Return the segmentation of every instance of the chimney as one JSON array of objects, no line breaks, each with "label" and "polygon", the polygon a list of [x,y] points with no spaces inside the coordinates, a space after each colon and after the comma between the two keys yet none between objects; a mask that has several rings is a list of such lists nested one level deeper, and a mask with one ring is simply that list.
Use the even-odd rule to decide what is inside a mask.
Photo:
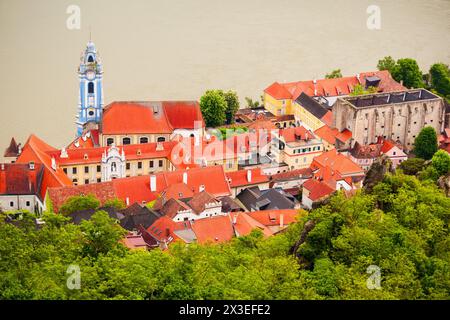
[{"label": "chimney", "polygon": [[284,226],[284,215],[282,214],[280,214],[280,228],[283,228]]},{"label": "chimney", "polygon": [[247,172],[247,181],[250,182],[251,182],[252,178],[252,173],[250,169],[248,169]]},{"label": "chimney", "polygon": [[156,176],[154,175],[150,175],[150,190],[153,192],[157,191],[156,190]]},{"label": "chimney", "polygon": [[64,146],[61,150],[60,158],[68,158],[68,155],[65,147]]},{"label": "chimney", "polygon": [[1,171],[4,171],[5,170],[5,166],[2,162],[1,167]]},{"label": "chimney", "polygon": [[30,163],[29,161],[29,170],[34,170],[35,168],[35,164],[32,160]]},{"label": "chimney", "polygon": [[199,192],[203,192],[205,189],[205,184],[204,186],[203,184],[199,186]]},{"label": "chimney", "polygon": [[129,197],[126,197],[126,205],[129,206]]},{"label": "chimney", "polygon": [[357,75],[356,73],[356,77],[359,83],[361,83],[360,76],[359,72]]},{"label": "chimney", "polygon": [[195,134],[194,137],[194,144],[195,146],[199,146],[200,144],[200,140],[199,135]]},{"label": "chimney", "polygon": [[188,180],[188,177],[187,172],[184,172],[183,175],[182,180],[184,184],[187,184]]},{"label": "chimney", "polygon": [[239,214],[239,213],[240,212],[236,213],[233,217],[232,223],[235,225],[237,222],[237,218]]},{"label": "chimney", "polygon": [[56,161],[54,157],[52,155],[51,162],[51,166],[54,171],[56,171],[57,167],[56,165]]}]

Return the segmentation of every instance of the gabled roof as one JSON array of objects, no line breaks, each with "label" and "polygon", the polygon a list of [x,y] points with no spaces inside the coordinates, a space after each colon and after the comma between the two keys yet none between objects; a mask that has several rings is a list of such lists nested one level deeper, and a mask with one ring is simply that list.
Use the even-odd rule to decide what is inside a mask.
[{"label": "gabled roof", "polygon": [[213,217],[196,220],[194,223],[191,223],[191,227],[195,234],[197,239],[197,242],[201,244],[209,242],[215,243],[219,243],[228,241],[232,239],[235,235],[231,220],[229,216],[217,216]]},{"label": "gabled roof", "polygon": [[218,200],[213,196],[207,192],[205,191],[201,191],[203,192],[196,193],[191,199],[187,201],[187,204],[194,212],[195,213],[199,214],[203,212],[208,204],[212,204],[221,205],[220,201]]},{"label": "gabled roof", "polygon": [[332,194],[335,190],[329,186],[325,183],[317,180],[315,179],[310,179],[303,184],[303,188],[308,190],[310,193],[308,197],[313,201],[316,201],[328,196]]},{"label": "gabled roof", "polygon": [[12,137],[10,143],[10,144],[7,149],[6,149],[4,153],[4,157],[17,157],[19,154],[19,147],[14,138],[15,137]]},{"label": "gabled roof", "polygon": [[287,90],[285,86],[277,82],[275,82],[272,84],[263,91],[270,95],[276,99],[290,99],[292,98],[292,94]]},{"label": "gabled roof", "polygon": [[[265,183],[269,181],[269,177],[261,172],[261,168],[256,168],[254,169],[240,170],[226,173],[229,183],[232,188],[237,187],[250,185],[257,184]],[[249,182],[247,178],[249,170],[251,173],[251,177]]]},{"label": "gabled roof", "polygon": [[170,124],[175,129],[194,129],[195,122],[199,122],[200,128],[205,128],[205,123],[202,116],[199,103],[196,101],[163,101],[162,104]]},{"label": "gabled roof", "polygon": [[60,166],[56,166],[56,170],[52,168],[52,159],[47,152],[53,151],[57,150],[40,139],[36,136],[32,134],[25,143],[21,153],[17,159],[16,163],[27,163],[31,162],[40,163],[45,166],[42,182],[40,193],[41,199],[44,199],[47,188],[52,187],[70,186],[72,183]]},{"label": "gabled roof", "polygon": [[77,149],[94,148],[99,146],[99,131],[96,129],[92,129],[85,132],[84,131],[81,137],[79,137],[75,138],[67,147],[67,149]]},{"label": "gabled roof", "polygon": [[167,134],[171,133],[173,129],[168,120],[161,102],[146,102],[124,101],[115,101],[105,107],[102,117],[101,130],[103,134],[123,134],[154,133]]},{"label": "gabled roof", "polygon": [[380,79],[377,88],[379,92],[388,92],[405,90],[406,88],[399,83],[395,81],[387,70],[380,71],[360,73],[359,76],[343,77],[339,78],[314,80],[282,83],[275,82],[267,88],[264,91],[276,99],[297,99],[303,92],[310,96],[322,96],[326,97],[330,96],[349,95],[353,90],[355,86],[359,84],[365,87],[366,85],[367,78],[369,78],[369,82],[374,76]]},{"label": "gabled roof", "polygon": [[44,166],[41,164],[35,164],[34,169],[30,169],[29,164],[9,163],[7,164],[0,164],[0,194],[9,195],[35,195],[40,196],[40,192],[42,180],[44,172]]},{"label": "gabled roof", "polygon": [[333,171],[337,171],[343,176],[364,175],[364,170],[350,159],[346,156],[342,154],[337,152],[335,148],[318,156],[314,158],[311,167],[313,170],[325,167],[330,167]]},{"label": "gabled roof", "polygon": [[131,215],[125,216],[121,221],[121,226],[125,229],[130,231],[134,230],[138,230],[139,226],[141,226],[146,229],[151,225],[158,219],[162,216],[161,215],[153,211],[144,206],[139,213]]},{"label": "gabled roof", "polygon": [[236,236],[244,236],[249,234],[255,229],[262,231],[263,235],[266,237],[273,235],[273,232],[263,224],[257,220],[250,216],[250,213],[242,212],[232,213],[231,212],[230,216],[233,222],[233,226],[236,234]]},{"label": "gabled roof", "polygon": [[286,225],[296,222],[296,218],[301,214],[301,210],[291,209],[277,209],[273,210],[254,211],[246,213],[260,223],[265,226],[273,226],[280,225],[281,221],[281,216],[283,216],[283,224]]},{"label": "gabled roof", "polygon": [[289,180],[304,179],[312,177],[312,170],[309,168],[304,168],[300,169],[292,170],[275,174],[271,175],[270,177],[271,181],[284,181]]},{"label": "gabled roof", "polygon": [[316,139],[315,135],[304,127],[303,126],[300,126],[296,127],[288,128],[284,129],[280,129],[279,133],[283,138],[286,143],[289,143],[301,140],[306,141]]},{"label": "gabled roof", "polygon": [[164,204],[160,210],[160,213],[165,216],[167,216],[173,219],[178,213],[178,212],[183,211],[191,210],[188,205],[181,201],[177,199],[172,198],[168,200],[164,203]]},{"label": "gabled roof", "polygon": [[351,155],[355,158],[360,159],[371,159],[375,158],[379,156],[381,152],[382,146],[381,144],[377,144],[361,145],[360,143],[356,142],[354,146],[350,151]]},{"label": "gabled roof", "polygon": [[327,109],[321,104],[303,92],[302,92],[299,97],[295,100],[299,105],[306,109],[309,113],[313,115],[318,119],[321,119],[330,111]]}]

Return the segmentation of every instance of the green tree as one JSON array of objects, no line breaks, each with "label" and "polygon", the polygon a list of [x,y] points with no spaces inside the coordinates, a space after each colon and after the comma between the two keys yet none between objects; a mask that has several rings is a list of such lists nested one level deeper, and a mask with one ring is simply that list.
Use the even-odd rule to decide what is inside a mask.
[{"label": "green tree", "polygon": [[404,174],[411,175],[415,175],[419,173],[420,171],[424,169],[425,165],[425,160],[421,158],[411,158],[407,160],[402,162],[399,167],[403,172]]},{"label": "green tree", "polygon": [[256,100],[254,102],[252,98],[246,97],[245,98],[247,104],[246,107],[249,108],[254,108],[259,107],[260,103],[260,102]]},{"label": "green tree", "polygon": [[126,203],[121,199],[117,198],[113,198],[106,201],[105,202],[103,205],[103,207],[109,207],[113,208],[117,210],[125,209],[126,207]]},{"label": "green tree", "polygon": [[223,93],[227,106],[226,109],[226,120],[227,124],[231,124],[235,122],[235,115],[237,111],[238,111],[240,107],[239,103],[239,99],[236,92],[231,90],[228,91]]},{"label": "green tree", "polygon": [[92,209],[96,209],[100,206],[100,202],[94,195],[90,194],[88,195],[73,196],[67,199],[65,203],[61,206],[59,212],[66,215],[71,214],[71,213],[83,210]]},{"label": "green tree", "polygon": [[418,157],[426,160],[430,160],[437,150],[438,150],[437,137],[436,131],[432,127],[428,126],[423,128],[415,139],[413,153]]},{"label": "green tree", "polygon": [[334,70],[330,73],[325,75],[326,80],[327,79],[338,78],[342,78],[343,76],[342,77],[341,69],[336,69]]},{"label": "green tree", "polygon": [[387,70],[392,74],[393,71],[396,65],[396,62],[391,56],[387,56],[380,60],[379,59],[377,66],[378,70],[382,71],[383,70]]},{"label": "green tree", "polygon": [[450,155],[444,150],[439,150],[433,155],[432,160],[432,165],[436,170],[439,176],[445,175],[450,172]]},{"label": "green tree", "polygon": [[200,99],[200,105],[202,114],[207,126],[212,127],[223,125],[225,123],[226,117],[227,103],[222,92],[219,90],[208,90]]},{"label": "green tree", "polygon": [[354,86],[353,90],[350,94],[351,96],[355,96],[369,94],[375,93],[377,92],[377,88],[372,86],[370,86],[366,89],[360,84],[358,84]]},{"label": "green tree", "polygon": [[431,79],[431,87],[440,95],[450,100],[450,75],[449,66],[445,64],[441,63],[437,63],[432,65],[429,72]]},{"label": "green tree", "polygon": [[118,241],[127,233],[114,219],[110,218],[107,212],[99,210],[93,215],[90,220],[83,220],[81,223],[81,229],[85,236],[83,252],[91,256],[96,256],[100,254],[105,254],[114,248],[118,246]]},{"label": "green tree", "polygon": [[402,81],[404,86],[408,88],[420,88],[424,87],[423,76],[417,63],[414,59],[408,58],[398,59],[395,66],[392,71],[392,75],[395,80],[399,82]]}]

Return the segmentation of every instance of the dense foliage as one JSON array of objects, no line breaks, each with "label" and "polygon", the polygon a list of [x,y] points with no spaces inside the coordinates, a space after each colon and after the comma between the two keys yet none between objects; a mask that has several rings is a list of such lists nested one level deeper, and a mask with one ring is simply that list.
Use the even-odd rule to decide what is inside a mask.
[{"label": "dense foliage", "polygon": [[325,75],[325,77],[326,79],[341,78],[343,77],[341,71],[341,69],[336,69],[334,70],[330,73]]},{"label": "dense foliage", "polygon": [[223,95],[223,93],[218,90],[208,90],[200,99],[200,106],[203,117],[205,122],[208,127],[213,127],[222,125],[225,123],[226,117],[227,103]]},{"label": "dense foliage", "polygon": [[[196,245],[173,244],[168,251],[129,251],[118,241],[125,233],[105,212],[97,212],[91,220],[75,226],[64,215],[44,214],[45,226],[37,229],[30,213],[14,224],[0,221],[0,299],[450,299],[450,238],[449,233],[450,199],[430,181],[421,181],[414,177],[399,173],[388,175],[369,192],[362,191],[349,199],[341,193],[332,198],[329,204],[316,209],[293,225],[284,233],[266,239],[257,231],[226,244]],[[80,266],[80,289],[69,290],[66,284],[70,275],[67,271],[70,265]],[[371,274],[367,273],[371,265],[380,269],[381,289],[368,289],[367,282]],[[301,237],[301,233],[305,238],[294,255],[290,250]],[[307,223],[314,223],[314,227],[305,234]]]},{"label": "dense foliage", "polygon": [[414,142],[414,148],[413,153],[418,157],[429,161],[438,149],[437,134],[433,127],[425,126],[419,133]]}]

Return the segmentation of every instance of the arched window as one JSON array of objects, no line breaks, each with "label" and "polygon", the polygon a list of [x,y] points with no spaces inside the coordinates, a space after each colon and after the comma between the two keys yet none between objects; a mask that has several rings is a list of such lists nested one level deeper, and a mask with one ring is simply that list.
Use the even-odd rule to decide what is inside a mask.
[{"label": "arched window", "polygon": [[94,84],[93,82],[89,82],[88,85],[88,93],[92,94],[93,92],[94,94]]},{"label": "arched window", "polygon": [[111,165],[111,170],[112,172],[116,172],[117,171],[117,167],[116,162],[112,162]]},{"label": "arched window", "polygon": [[131,139],[128,137],[126,137],[122,139],[122,144],[125,145],[131,144]]},{"label": "arched window", "polygon": [[94,62],[94,59],[92,55],[91,54],[88,58],[88,62]]},{"label": "arched window", "polygon": [[107,138],[107,141],[106,139],[107,146],[109,146],[113,144],[114,143],[114,139],[112,138]]},{"label": "arched window", "polygon": [[146,137],[141,137],[140,139],[140,143],[143,144],[148,143],[148,138]]},{"label": "arched window", "polygon": [[158,137],[157,140],[157,142],[162,142],[166,141],[165,137]]}]

